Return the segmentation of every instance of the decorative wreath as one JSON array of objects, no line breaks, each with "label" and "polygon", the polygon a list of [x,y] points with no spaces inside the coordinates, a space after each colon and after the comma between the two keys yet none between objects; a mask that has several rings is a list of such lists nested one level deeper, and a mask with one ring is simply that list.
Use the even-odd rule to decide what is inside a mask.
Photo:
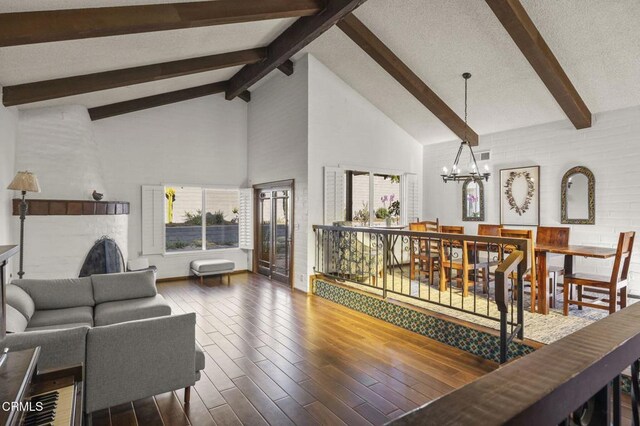
[{"label": "decorative wreath", "polygon": [[[535,186],[533,178],[531,176],[530,172],[515,172],[511,171],[505,185],[505,194],[511,210],[514,210],[520,217],[529,209],[535,190]],[[513,183],[515,179],[522,176],[527,180],[527,194],[523,204],[519,206],[513,196]]]}]

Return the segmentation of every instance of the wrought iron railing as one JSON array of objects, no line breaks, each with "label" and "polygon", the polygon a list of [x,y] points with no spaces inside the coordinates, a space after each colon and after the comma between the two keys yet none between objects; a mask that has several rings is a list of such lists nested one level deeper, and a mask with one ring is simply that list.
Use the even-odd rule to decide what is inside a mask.
[{"label": "wrought iron railing", "polygon": [[440,306],[460,312],[464,315],[468,315],[498,322],[500,326],[501,347],[500,360],[506,362],[508,344],[515,337],[522,339],[524,335],[524,281],[528,248],[528,241],[523,239],[412,231],[376,228],[315,225],[314,229],[316,241],[315,260],[315,272],[338,281],[347,282],[364,290],[419,306],[426,302],[425,308]]}]

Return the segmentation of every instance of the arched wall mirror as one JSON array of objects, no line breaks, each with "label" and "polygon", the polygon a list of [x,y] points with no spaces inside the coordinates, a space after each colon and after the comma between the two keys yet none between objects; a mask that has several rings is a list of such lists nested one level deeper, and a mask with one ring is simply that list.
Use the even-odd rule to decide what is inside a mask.
[{"label": "arched wall mirror", "polygon": [[561,224],[595,224],[595,178],[592,172],[586,167],[578,166],[567,171],[564,175],[562,180],[561,195]]},{"label": "arched wall mirror", "polygon": [[485,221],[485,202],[484,187],[482,181],[469,179],[464,182],[462,189],[462,221]]}]

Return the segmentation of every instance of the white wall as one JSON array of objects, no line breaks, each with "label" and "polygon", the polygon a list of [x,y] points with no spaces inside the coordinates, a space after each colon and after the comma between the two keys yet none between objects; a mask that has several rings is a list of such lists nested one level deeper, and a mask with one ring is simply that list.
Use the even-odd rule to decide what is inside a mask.
[{"label": "white wall", "polygon": [[308,145],[308,65],[306,57],[295,63],[295,73],[289,77],[277,72],[252,92],[252,99],[249,104],[248,121],[248,179],[250,185],[290,179],[295,179],[294,220],[294,286],[305,291],[308,285],[306,252],[308,215],[307,167]]},{"label": "white wall", "polygon": [[[596,225],[571,225],[571,243],[607,246],[615,247],[619,232],[633,230],[640,231],[640,127],[640,106],[627,109],[597,114],[591,128],[577,131],[568,120],[498,133],[481,137],[481,143],[477,150],[491,150],[491,178],[485,186],[486,202],[486,223],[500,223],[499,201],[499,169],[540,164],[540,198],[541,208],[540,225],[560,226],[560,189],[562,176],[568,169],[579,165],[588,167],[596,177]],[[462,222],[461,186],[454,183],[444,184],[439,176],[443,166],[450,167],[460,142],[451,142],[424,147],[424,199],[423,210],[425,218],[439,218],[442,224],[465,225],[466,233],[476,233],[477,222]],[[610,274],[611,261],[578,259],[577,267],[580,271]],[[632,286],[640,291],[640,244],[636,244],[632,267]]]},{"label": "white wall", "polygon": [[[186,185],[217,185],[237,188],[246,186],[247,166],[247,104],[242,100],[226,101],[223,95],[215,95],[92,122],[93,129],[100,153],[108,199],[130,201],[129,231],[129,258],[136,258],[141,251],[141,185],[181,184]],[[168,254],[163,256],[149,256],[150,263],[159,267],[159,278],[189,276],[189,261],[198,258],[226,258],[234,261],[237,269],[247,269],[247,253],[239,249],[225,249],[205,252]]]},{"label": "white wall", "polygon": [[[0,206],[0,245],[16,244],[17,242],[12,233],[12,223],[16,220],[12,215],[12,207],[13,191],[6,190],[6,188],[14,177],[15,171],[15,151],[18,117],[17,110],[6,108],[0,104]],[[9,266],[6,271],[12,271]]]},{"label": "white wall", "polygon": [[423,147],[412,137],[314,57],[309,56],[309,204],[309,212],[308,273],[313,273],[314,253],[315,247],[311,225],[323,223],[323,167],[328,166],[351,166],[365,170],[372,169],[393,172],[417,174],[420,181],[422,174]]}]

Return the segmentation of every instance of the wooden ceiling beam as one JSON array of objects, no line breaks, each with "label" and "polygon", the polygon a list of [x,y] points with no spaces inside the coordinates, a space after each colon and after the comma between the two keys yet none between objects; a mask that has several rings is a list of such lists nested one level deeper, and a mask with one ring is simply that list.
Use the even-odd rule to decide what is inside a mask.
[{"label": "wooden ceiling beam", "polygon": [[133,112],[197,98],[224,92],[228,83],[224,81],[166,93],[137,99],[91,108],[88,110],[90,116],[93,121],[116,116]]},{"label": "wooden ceiling beam", "polygon": [[258,48],[182,60],[91,74],[70,77],[4,87],[3,92],[3,105],[12,106],[76,95],[165,79],[259,62],[266,57],[266,49]]},{"label": "wooden ceiling beam", "polygon": [[211,1],[108,7],[9,13],[0,14],[0,47],[67,40],[179,29],[263,20],[308,16],[315,15],[324,9],[324,0],[218,0]]},{"label": "wooden ceiling beam", "polygon": [[291,60],[287,60],[277,68],[283,73],[288,76],[292,75],[294,71],[294,65],[292,61]]},{"label": "wooden ceiling beam", "polygon": [[591,127],[592,114],[573,85],[519,0],[486,0],[486,2],[529,62],[575,127],[579,129]]},{"label": "wooden ceiling beam", "polygon": [[465,122],[399,58],[372,32],[353,14],[349,14],[336,25],[376,62],[428,109],[457,136],[462,139],[466,138],[472,147],[478,145],[478,134],[470,128],[465,128]]},{"label": "wooden ceiling beam", "polygon": [[316,15],[301,17],[288,28],[269,45],[267,58],[262,62],[245,66],[234,76],[230,79],[226,97],[229,100],[233,99],[271,72],[280,66],[335,24],[347,14],[367,0],[327,0],[325,9]]}]

